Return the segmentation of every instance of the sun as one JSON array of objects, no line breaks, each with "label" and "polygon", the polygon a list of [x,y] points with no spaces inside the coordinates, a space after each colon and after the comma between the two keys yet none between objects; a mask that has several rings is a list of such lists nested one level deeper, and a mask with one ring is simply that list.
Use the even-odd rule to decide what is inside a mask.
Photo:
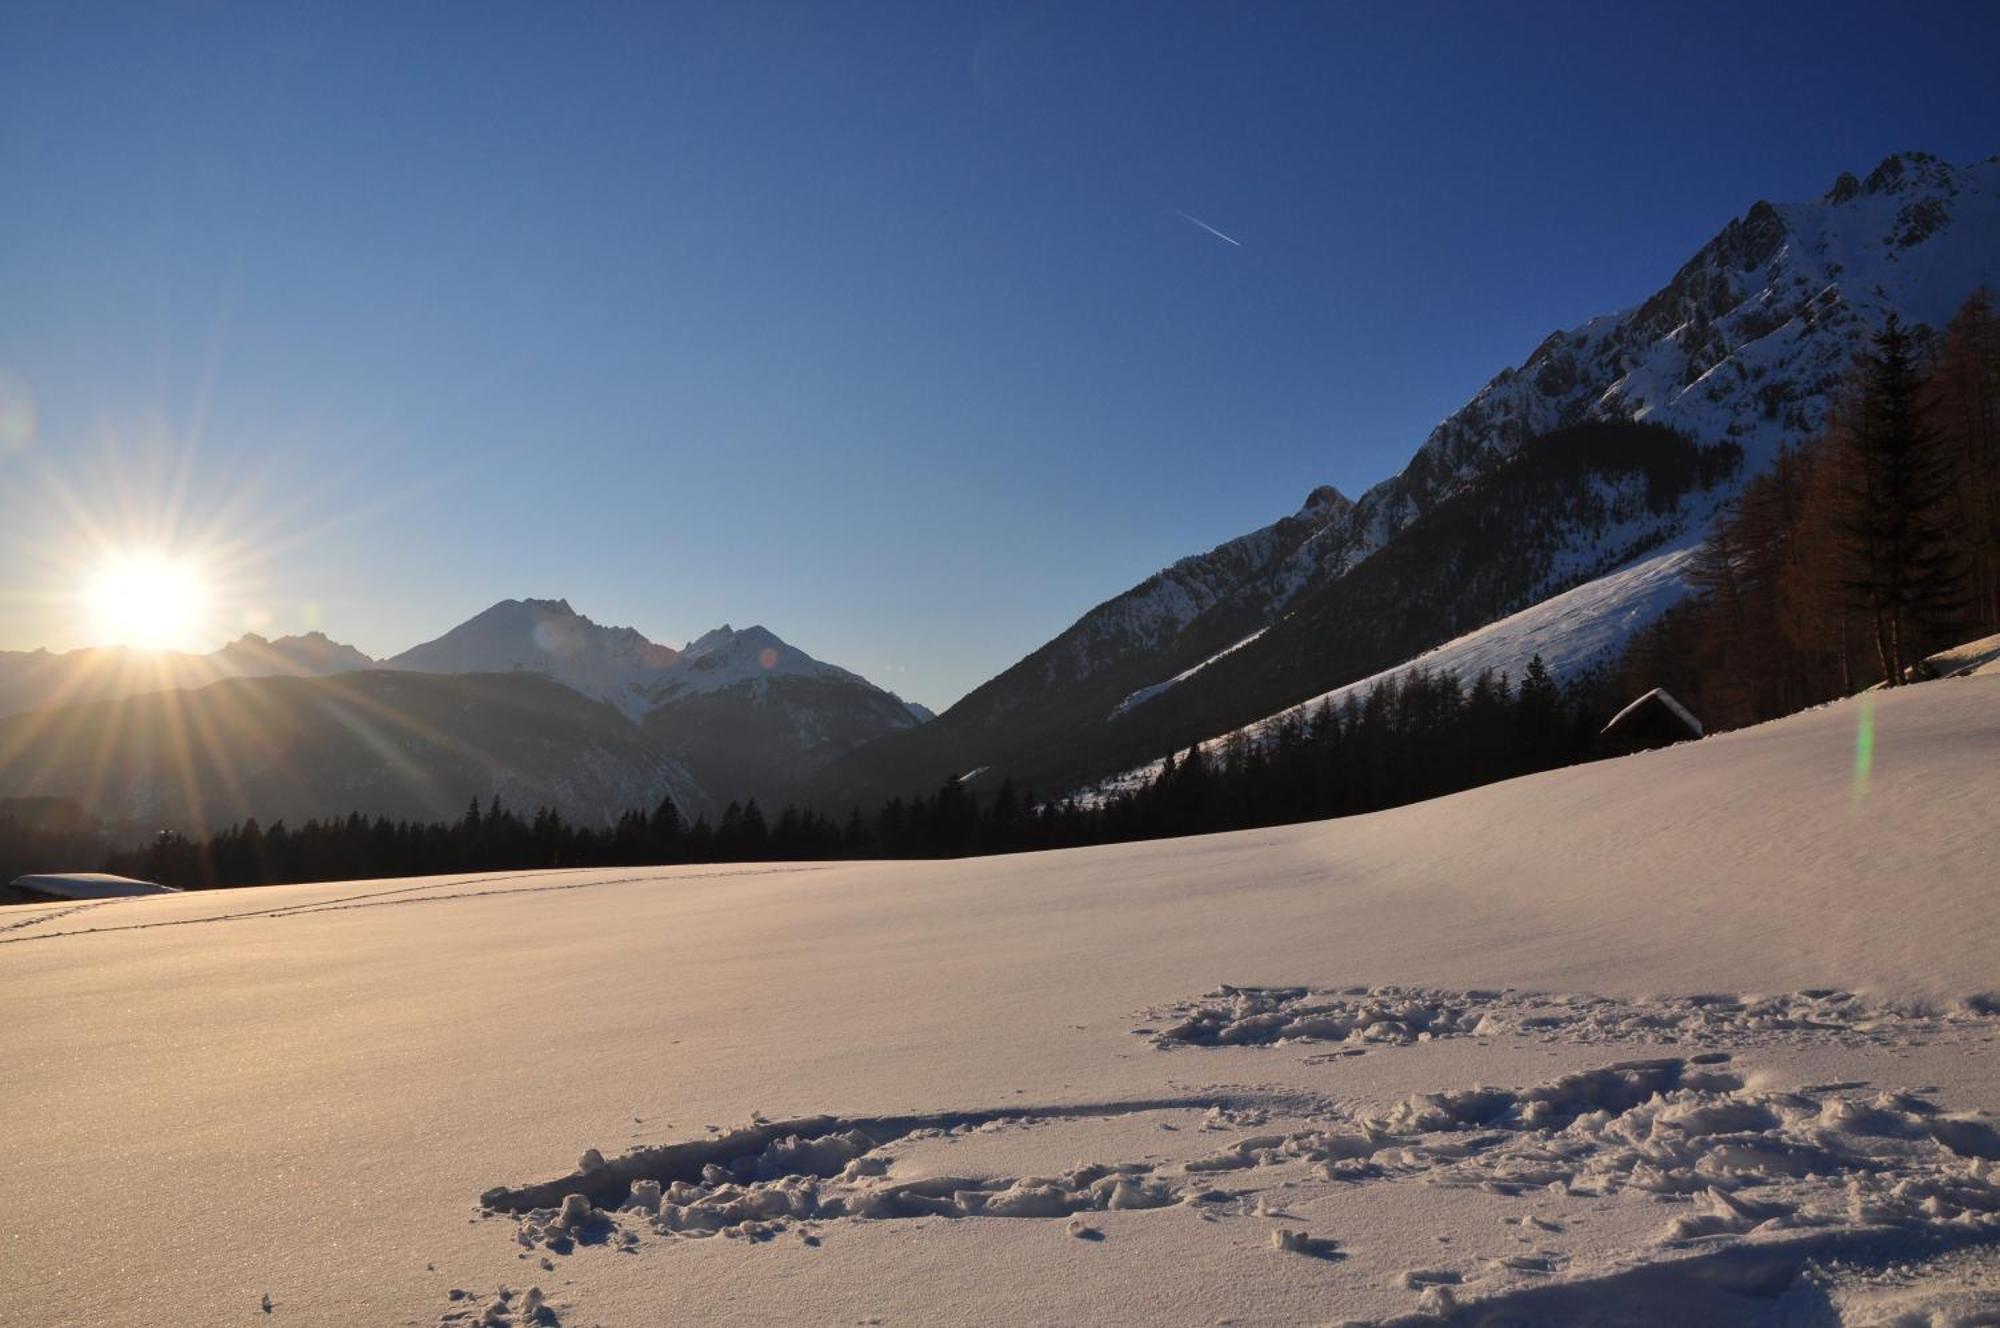
[{"label": "sun", "polygon": [[88,578],[83,598],[100,642],[150,648],[188,647],[199,643],[206,626],[210,596],[207,579],[201,567],[192,560],[154,552],[128,552],[108,556]]}]

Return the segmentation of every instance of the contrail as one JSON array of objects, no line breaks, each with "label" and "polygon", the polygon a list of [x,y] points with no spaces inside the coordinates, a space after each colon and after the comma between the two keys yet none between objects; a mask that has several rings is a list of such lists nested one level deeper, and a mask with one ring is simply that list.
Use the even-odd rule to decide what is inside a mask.
[{"label": "contrail", "polygon": [[1185,220],[1216,237],[1236,247],[1242,247],[1241,242],[1199,219],[1177,208],[1169,208]]}]

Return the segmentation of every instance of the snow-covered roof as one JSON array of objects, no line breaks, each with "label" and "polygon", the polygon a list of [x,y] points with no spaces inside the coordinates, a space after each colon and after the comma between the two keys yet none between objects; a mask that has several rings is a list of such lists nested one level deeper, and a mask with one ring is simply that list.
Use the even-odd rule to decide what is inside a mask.
[{"label": "snow-covered roof", "polygon": [[174,887],[103,873],[48,873],[26,875],[16,878],[11,884],[14,889],[54,898],[79,899],[104,899],[160,893],[176,892]]},{"label": "snow-covered roof", "polygon": [[1940,677],[1972,675],[2000,671],[2000,633],[1958,645],[1930,656],[1926,661]]},{"label": "snow-covered roof", "polygon": [[1620,711],[1606,724],[1601,732],[1608,732],[1649,702],[1657,700],[1672,712],[1698,737],[1706,731],[1700,721],[1675,698],[1663,688],[1656,687],[1642,695]]}]

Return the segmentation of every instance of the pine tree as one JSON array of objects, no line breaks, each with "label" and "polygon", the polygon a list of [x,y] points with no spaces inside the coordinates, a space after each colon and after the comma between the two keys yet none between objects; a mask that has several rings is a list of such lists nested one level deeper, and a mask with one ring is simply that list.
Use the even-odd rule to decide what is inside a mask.
[{"label": "pine tree", "polygon": [[1930,406],[1955,476],[1952,515],[1954,531],[1964,549],[1965,596],[1972,627],[1989,632],[2000,627],[2000,316],[1996,316],[1991,294],[1982,289],[1969,298],[1947,327],[1931,383]]},{"label": "pine tree", "polygon": [[769,856],[770,835],[764,815],[754,796],[742,808],[740,826],[741,841],[740,850],[743,857],[753,861]]},{"label": "pine tree", "polygon": [[1845,531],[1856,565],[1847,587],[1869,614],[1886,686],[1899,685],[1905,666],[1922,657],[1923,647],[1955,606],[1954,558],[1939,515],[1951,493],[1951,476],[1923,410],[1922,388],[1913,340],[1892,314],[1862,362],[1861,396],[1847,440],[1855,465]]},{"label": "pine tree", "polygon": [[857,852],[868,844],[870,837],[867,823],[858,805],[852,808],[842,837],[843,848],[851,853]]},{"label": "pine tree", "polygon": [[1518,751],[1522,769],[1529,772],[1549,769],[1560,762],[1565,730],[1561,691],[1538,652],[1527,665],[1516,694],[1515,708]]}]

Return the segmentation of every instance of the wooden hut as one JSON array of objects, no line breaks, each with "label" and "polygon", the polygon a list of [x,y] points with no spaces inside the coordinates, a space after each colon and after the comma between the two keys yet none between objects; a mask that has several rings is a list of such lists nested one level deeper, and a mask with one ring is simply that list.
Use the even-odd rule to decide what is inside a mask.
[{"label": "wooden hut", "polygon": [[1620,754],[1661,747],[1701,738],[1704,733],[1703,724],[1664,688],[1654,688],[1630,703],[1607,723],[1598,736],[1598,745],[1608,754]]},{"label": "wooden hut", "polygon": [[173,887],[102,873],[45,873],[21,876],[0,889],[0,903],[73,902],[105,900],[140,895],[174,892]]}]

